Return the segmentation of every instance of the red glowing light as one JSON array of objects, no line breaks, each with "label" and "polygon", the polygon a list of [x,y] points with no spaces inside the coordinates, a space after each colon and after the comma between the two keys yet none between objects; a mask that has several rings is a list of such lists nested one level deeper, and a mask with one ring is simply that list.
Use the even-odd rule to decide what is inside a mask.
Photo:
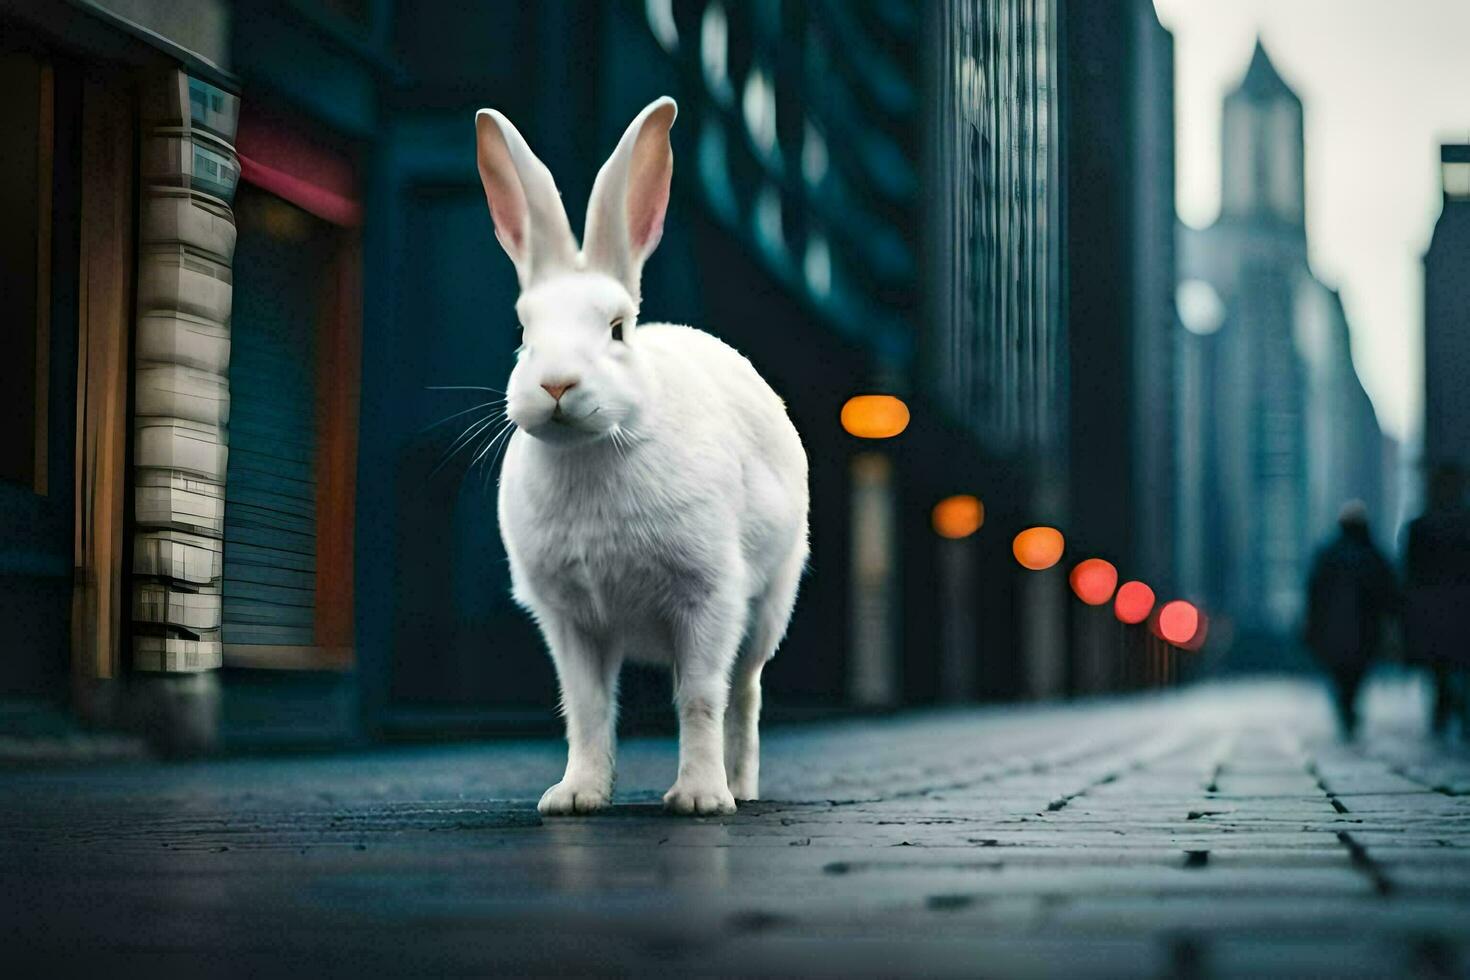
[{"label": "red glowing light", "polygon": [[1200,626],[1200,616],[1195,606],[1185,600],[1175,600],[1166,604],[1159,613],[1158,630],[1161,637],[1172,644],[1183,646],[1189,643],[1195,636]]},{"label": "red glowing light", "polygon": [[1118,588],[1115,603],[1115,615],[1122,622],[1128,624],[1138,624],[1147,619],[1153,608],[1155,601],[1155,595],[1152,589],[1141,581],[1134,580],[1125,583]]},{"label": "red glowing light", "polygon": [[1089,558],[1076,565],[1070,574],[1070,584],[1075,594],[1087,605],[1096,606],[1105,604],[1112,598],[1118,577],[1117,569],[1108,561],[1098,558]]},{"label": "red glowing light", "polygon": [[1195,633],[1184,646],[1188,651],[1197,652],[1202,648],[1207,638],[1209,623],[1208,619],[1203,611],[1198,611],[1198,625]]}]

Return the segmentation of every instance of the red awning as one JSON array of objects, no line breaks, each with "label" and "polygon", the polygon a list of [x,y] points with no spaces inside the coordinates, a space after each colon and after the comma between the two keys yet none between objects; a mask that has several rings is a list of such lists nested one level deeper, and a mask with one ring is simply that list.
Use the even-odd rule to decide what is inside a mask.
[{"label": "red awning", "polygon": [[355,226],[361,223],[361,205],[357,192],[355,168],[345,154],[321,145],[272,119],[267,119],[242,111],[237,134],[237,145],[242,179],[275,195],[330,223],[343,226]]}]

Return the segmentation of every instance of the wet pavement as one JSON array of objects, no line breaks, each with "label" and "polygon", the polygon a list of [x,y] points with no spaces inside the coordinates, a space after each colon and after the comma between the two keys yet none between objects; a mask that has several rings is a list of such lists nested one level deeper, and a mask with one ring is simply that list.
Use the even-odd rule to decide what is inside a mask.
[{"label": "wet pavement", "polygon": [[0,774],[0,945],[25,974],[315,974],[965,976],[1466,976],[1470,970],[1470,755],[1423,739],[1414,689],[1396,684],[1371,690],[1367,736],[1347,746],[1331,738],[1326,701],[1313,685],[1258,681],[1067,706],[987,708],[773,730],[765,737],[763,800],[728,818],[665,818],[656,803],[674,776],[673,742],[636,739],[623,744],[616,807],[602,816],[541,820],[533,804],[560,772],[563,748],[550,740],[386,750],[347,755],[18,771]]}]

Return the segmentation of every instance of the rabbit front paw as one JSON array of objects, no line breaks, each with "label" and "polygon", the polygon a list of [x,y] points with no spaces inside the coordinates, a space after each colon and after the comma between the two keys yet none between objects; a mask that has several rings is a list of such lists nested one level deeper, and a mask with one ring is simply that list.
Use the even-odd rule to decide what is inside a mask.
[{"label": "rabbit front paw", "polygon": [[610,794],[604,786],[573,782],[565,779],[546,790],[539,802],[537,808],[540,814],[548,816],[559,816],[592,813],[608,807]]},{"label": "rabbit front paw", "polygon": [[754,801],[759,799],[758,782],[755,776],[737,770],[730,778],[729,783],[733,798],[738,801]]},{"label": "rabbit front paw", "polygon": [[710,815],[735,813],[736,807],[734,798],[724,780],[704,782],[680,778],[663,798],[665,809],[672,813],[687,815]]}]

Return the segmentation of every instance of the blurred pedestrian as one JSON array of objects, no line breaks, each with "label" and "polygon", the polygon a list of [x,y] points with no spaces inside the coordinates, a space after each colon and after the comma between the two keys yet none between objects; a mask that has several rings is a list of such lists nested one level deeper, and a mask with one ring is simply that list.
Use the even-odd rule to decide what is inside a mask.
[{"label": "blurred pedestrian", "polygon": [[1330,677],[1340,725],[1345,736],[1352,737],[1357,725],[1356,697],[1364,676],[1379,650],[1385,619],[1397,607],[1398,593],[1396,580],[1390,565],[1371,540],[1366,506],[1359,500],[1345,504],[1339,516],[1339,534],[1320,549],[1313,560],[1308,586],[1307,643]]},{"label": "blurred pedestrian", "polygon": [[1405,627],[1409,660],[1427,666],[1433,675],[1435,692],[1431,727],[1436,734],[1445,734],[1455,714],[1461,717],[1462,735],[1470,735],[1470,707],[1467,703],[1467,673],[1470,669],[1470,511],[1465,498],[1465,473],[1456,466],[1438,466],[1430,475],[1426,512],[1409,524],[1405,559],[1407,602]]}]

